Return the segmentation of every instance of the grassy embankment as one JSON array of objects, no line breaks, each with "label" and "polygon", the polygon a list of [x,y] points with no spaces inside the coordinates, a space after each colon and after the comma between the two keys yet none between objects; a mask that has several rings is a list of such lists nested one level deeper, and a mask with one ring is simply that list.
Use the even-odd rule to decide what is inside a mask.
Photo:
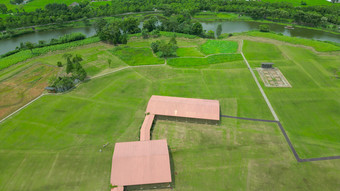
[{"label": "grassy embankment", "polygon": [[[45,96],[0,125],[0,171],[1,190],[109,190],[109,180],[112,154],[115,142],[138,140],[139,128],[142,123],[147,102],[151,95],[160,95],[216,99],[221,102],[221,114],[264,119],[272,119],[271,114],[247,68],[242,60],[208,65],[204,67],[189,66],[179,68],[164,65],[126,69],[82,84],[74,90],[66,94]],[[153,139],[166,138],[170,146],[173,171],[174,190],[304,190],[335,190],[339,188],[339,176],[340,164],[338,160],[307,163],[297,163],[277,126],[273,124],[222,118],[222,125],[216,126],[169,122],[157,122],[153,134]],[[339,66],[339,54],[322,56],[305,49],[289,46],[280,46],[246,41],[244,47],[244,51],[252,66],[257,66],[263,61],[275,62],[294,88],[264,88],[301,157],[314,157],[340,154],[340,146],[336,139],[340,137],[337,130],[340,126],[337,116],[339,116],[339,80],[331,76],[331,69]],[[113,46],[97,43],[35,58],[29,61],[31,65],[38,63],[42,65],[56,65],[56,61],[61,60],[63,53],[81,54],[84,58],[83,65],[91,76],[129,65],[138,65],[138,61],[158,59],[151,54],[150,43],[157,39],[148,39],[134,38],[121,52],[113,51]],[[204,56],[201,48],[214,43],[199,38],[193,39],[177,38],[182,57],[192,56],[190,49],[194,49],[196,55]],[[224,49],[220,42],[216,42],[220,47],[214,53],[219,53],[223,50],[235,53],[235,48]],[[106,59],[112,59],[114,64],[112,68],[108,68]],[[128,59],[126,55],[137,55],[136,59]],[[196,58],[186,60],[192,64]],[[105,143],[109,143],[108,147],[102,148]],[[161,37],[166,40],[170,38]]]}]

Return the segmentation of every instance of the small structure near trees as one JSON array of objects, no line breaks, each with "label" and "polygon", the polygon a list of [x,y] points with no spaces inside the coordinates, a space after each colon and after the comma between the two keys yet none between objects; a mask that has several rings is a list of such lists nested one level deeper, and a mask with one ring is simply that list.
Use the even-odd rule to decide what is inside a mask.
[{"label": "small structure near trees", "polygon": [[261,63],[261,68],[266,69],[272,69],[274,64],[275,63]]},{"label": "small structure near trees", "polygon": [[50,93],[56,93],[56,88],[55,87],[51,87],[49,86],[44,89],[46,90]]},{"label": "small structure near trees", "polygon": [[[51,93],[62,92],[66,91],[74,87],[74,85],[86,79],[87,75],[86,71],[85,71],[80,63],[83,59],[80,55],[76,55],[74,56],[70,54],[64,54],[63,57],[67,60],[66,65],[65,74],[56,77],[50,80],[50,86],[44,89],[48,90]],[[54,88],[54,90],[51,89]],[[59,65],[61,64],[56,64]]]}]

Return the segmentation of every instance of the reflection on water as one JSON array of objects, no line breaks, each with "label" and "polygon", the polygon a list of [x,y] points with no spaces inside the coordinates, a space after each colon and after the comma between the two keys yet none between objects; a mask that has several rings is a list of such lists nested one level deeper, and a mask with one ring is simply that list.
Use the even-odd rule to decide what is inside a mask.
[{"label": "reflection on water", "polygon": [[[273,31],[277,33],[281,33],[284,35],[288,36],[305,38],[326,41],[331,41],[335,42],[340,43],[340,35],[330,33],[318,30],[308,29],[302,28],[288,29],[284,28],[284,25],[281,25],[269,23],[267,25],[269,26],[271,31]],[[222,25],[222,33],[226,33],[243,32],[258,29],[259,27],[262,23],[253,22],[249,21],[223,21],[221,22],[212,22],[206,23],[202,22],[203,28],[205,30],[211,30],[216,31],[217,25],[220,24]]]},{"label": "reflection on water", "polygon": [[[95,35],[95,29],[91,25],[91,27],[60,29],[50,31],[44,31],[32,33],[16,37],[10,39],[0,40],[0,55],[15,49],[22,42],[30,41],[31,42],[38,43],[39,40],[44,40],[48,42],[53,38],[58,38],[63,35],[76,32],[80,32],[86,35],[87,37]],[[285,29],[283,25],[268,23],[270,30],[279,33],[289,36],[320,40],[325,41],[331,41],[340,43],[340,35],[338,35],[322,31],[309,29],[300,28],[296,28],[292,30],[288,29]],[[222,23],[222,33],[228,33],[243,32],[257,29],[261,23],[254,22],[248,21],[223,21],[219,22],[202,22],[203,28],[205,30],[211,30],[216,31],[217,25]],[[142,21],[139,26],[141,29],[142,25]]]},{"label": "reflection on water", "polygon": [[1,43],[0,50],[0,55],[12,50],[19,46],[21,42],[25,42],[29,41],[34,43],[38,43],[41,40],[48,42],[53,38],[58,38],[63,35],[72,33],[76,32],[80,32],[86,35],[87,37],[92,36],[95,34],[95,29],[92,27],[85,27],[83,28],[76,28],[60,29],[49,31],[40,31],[23,35],[9,39],[0,40],[0,45]]}]

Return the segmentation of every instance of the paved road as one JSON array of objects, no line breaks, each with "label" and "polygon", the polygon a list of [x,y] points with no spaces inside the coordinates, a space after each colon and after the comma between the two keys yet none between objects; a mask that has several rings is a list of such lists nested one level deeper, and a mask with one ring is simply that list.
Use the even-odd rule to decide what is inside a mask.
[{"label": "paved road", "polygon": [[318,161],[329,160],[340,159],[340,156],[333,156],[325,157],[311,158],[301,159],[298,155],[289,138],[285,130],[280,122],[275,120],[257,119],[251,118],[237,117],[235,116],[221,115],[221,117],[238,119],[243,120],[257,121],[264,122],[274,123],[278,124],[279,127],[281,131],[284,136],[286,141],[288,144],[294,155],[294,156],[298,162],[307,162]]}]

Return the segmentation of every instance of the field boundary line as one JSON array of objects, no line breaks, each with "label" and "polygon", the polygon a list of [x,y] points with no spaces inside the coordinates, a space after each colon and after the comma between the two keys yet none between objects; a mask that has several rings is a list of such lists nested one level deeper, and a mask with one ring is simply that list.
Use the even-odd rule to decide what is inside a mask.
[{"label": "field boundary line", "polygon": [[241,42],[241,52],[240,52],[247,66],[253,77],[253,78],[255,81],[262,95],[270,110],[273,116],[276,121],[279,121],[279,119],[272,106],[264,91],[256,77],[256,76],[248,62],[243,53],[243,39]]},{"label": "field boundary line", "polygon": [[279,127],[281,131],[285,138],[285,139],[294,155],[295,159],[299,162],[305,162],[320,161],[329,160],[340,159],[340,156],[331,156],[325,157],[309,158],[301,159],[297,153],[291,142],[289,138],[280,121],[273,120],[259,119],[252,118],[240,117],[225,115],[221,115],[221,117],[237,119],[243,120],[256,121],[261,122],[276,123]]}]

